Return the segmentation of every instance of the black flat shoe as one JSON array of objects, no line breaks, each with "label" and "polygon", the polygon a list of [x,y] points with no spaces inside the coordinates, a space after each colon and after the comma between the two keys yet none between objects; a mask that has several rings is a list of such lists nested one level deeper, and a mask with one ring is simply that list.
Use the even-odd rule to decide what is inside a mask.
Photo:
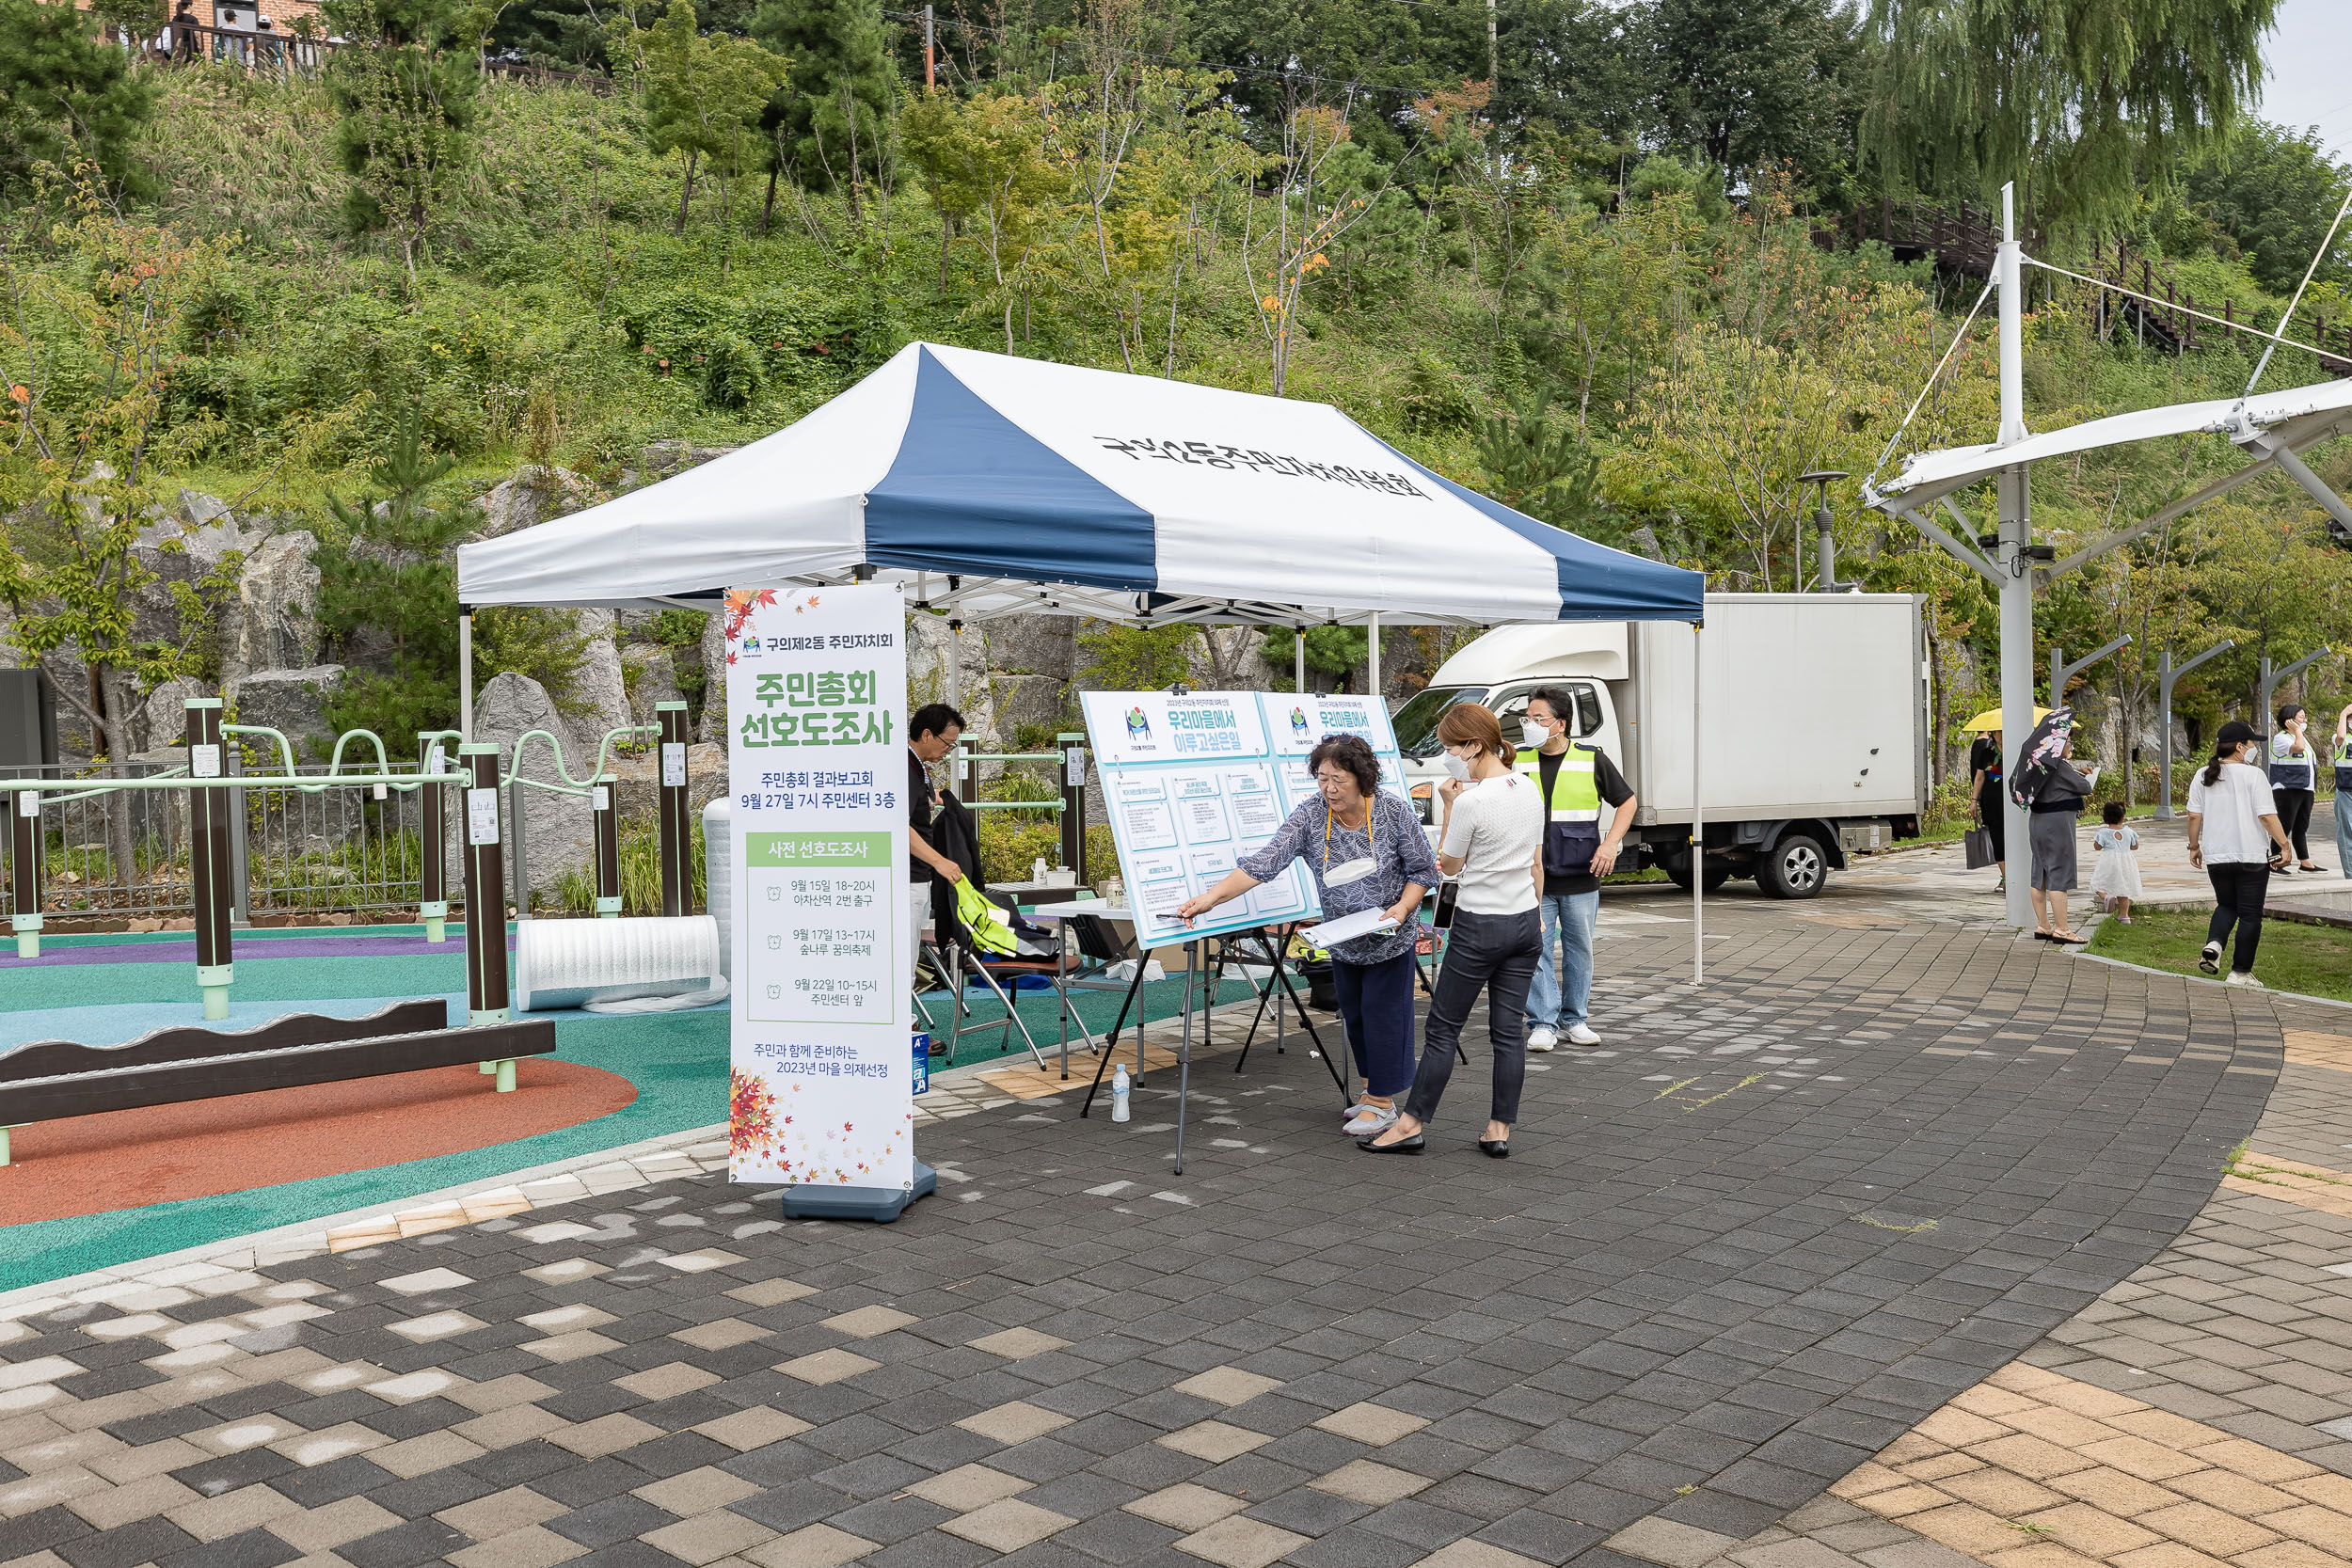
[{"label": "black flat shoe", "polygon": [[1482,1138],[1478,1142],[1478,1146],[1485,1154],[1493,1159],[1508,1159],[1510,1150],[1508,1139],[1489,1141]]},{"label": "black flat shoe", "polygon": [[1375,1154],[1393,1154],[1419,1155],[1424,1152],[1425,1139],[1423,1134],[1418,1133],[1389,1145],[1378,1144],[1371,1137],[1357,1140],[1360,1150]]}]

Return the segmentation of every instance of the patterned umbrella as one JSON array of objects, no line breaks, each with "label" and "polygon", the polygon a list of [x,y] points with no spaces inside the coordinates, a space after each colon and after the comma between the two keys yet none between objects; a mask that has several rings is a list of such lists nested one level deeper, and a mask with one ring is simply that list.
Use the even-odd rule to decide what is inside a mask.
[{"label": "patterned umbrella", "polygon": [[2061,753],[2075,720],[2070,706],[2055,707],[2037,724],[2019,752],[2015,765],[2007,780],[2012,799],[2022,808],[2029,810],[2050,786],[2055,771],[2061,767],[2074,773]]}]

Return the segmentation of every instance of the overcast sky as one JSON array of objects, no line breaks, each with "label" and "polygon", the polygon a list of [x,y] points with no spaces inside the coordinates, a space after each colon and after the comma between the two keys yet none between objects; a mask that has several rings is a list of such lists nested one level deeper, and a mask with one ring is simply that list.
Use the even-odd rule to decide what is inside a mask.
[{"label": "overcast sky", "polygon": [[2282,0],[2277,28],[2265,50],[2270,71],[2260,110],[2263,118],[2295,128],[2316,124],[2321,141],[2340,158],[2352,158],[2352,7],[2344,0]]}]

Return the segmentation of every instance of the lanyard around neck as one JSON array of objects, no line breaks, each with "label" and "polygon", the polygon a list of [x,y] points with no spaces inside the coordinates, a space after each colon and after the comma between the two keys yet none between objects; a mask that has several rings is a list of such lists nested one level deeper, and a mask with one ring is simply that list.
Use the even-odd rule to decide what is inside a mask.
[{"label": "lanyard around neck", "polygon": [[[1368,857],[1376,858],[1376,830],[1373,800],[1368,797],[1365,801],[1366,820],[1364,831],[1367,836]],[[1323,858],[1324,870],[1327,871],[1329,867],[1330,838],[1335,814],[1326,801],[1327,820]]]}]

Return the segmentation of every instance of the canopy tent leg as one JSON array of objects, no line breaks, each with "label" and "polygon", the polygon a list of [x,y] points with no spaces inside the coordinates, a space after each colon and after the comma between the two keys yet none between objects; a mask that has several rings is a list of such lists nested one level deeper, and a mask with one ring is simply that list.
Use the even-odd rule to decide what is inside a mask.
[{"label": "canopy tent leg", "polygon": [[471,741],[472,675],[472,615],[470,610],[461,607],[457,624],[458,644],[458,673],[460,706],[458,724],[461,746]]},{"label": "canopy tent leg", "polygon": [[1368,684],[1370,693],[1377,700],[1381,698],[1384,690],[1381,674],[1381,621],[1379,612],[1375,610],[1370,616],[1368,642],[1369,651]]},{"label": "canopy tent leg", "polygon": [[1303,625],[1295,628],[1294,651],[1295,655],[1295,690],[1303,697],[1307,690],[1307,671],[1305,639],[1306,631]]},{"label": "canopy tent leg", "polygon": [[1701,760],[1703,738],[1703,622],[1693,622],[1692,805],[1692,845],[1690,863],[1693,933],[1692,958],[1692,983],[1695,987],[1703,983],[1703,949],[1704,819]]}]

